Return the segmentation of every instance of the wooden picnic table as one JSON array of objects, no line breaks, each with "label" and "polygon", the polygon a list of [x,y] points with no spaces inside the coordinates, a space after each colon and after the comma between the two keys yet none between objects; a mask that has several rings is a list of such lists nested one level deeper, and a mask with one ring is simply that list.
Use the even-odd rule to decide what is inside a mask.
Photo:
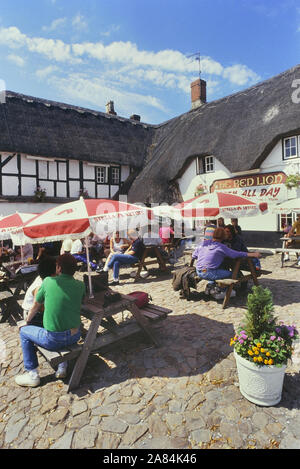
[{"label": "wooden picnic table", "polygon": [[[21,307],[18,302],[21,298],[21,293],[24,292],[25,293],[28,287],[35,279],[38,274],[36,270],[32,272],[24,273],[19,273],[13,277],[2,279],[0,281],[0,312],[2,313],[0,317],[0,323],[3,323],[8,320],[10,316],[21,311]],[[1,264],[11,275],[14,275],[14,268],[18,267],[22,264],[14,262],[14,263]]]},{"label": "wooden picnic table", "polygon": [[[300,253],[300,236],[292,236],[290,237],[283,237],[279,239],[282,241],[282,248],[277,248],[275,249],[275,253],[281,253],[281,268],[283,268],[284,264],[284,257],[285,253],[293,253],[297,255],[297,258]],[[287,246],[287,242],[293,240],[291,241],[296,241],[299,243],[299,247],[292,247],[288,248]]]},{"label": "wooden picnic table", "polygon": [[[159,249],[160,246],[154,245],[146,245],[141,259],[138,264],[137,263],[138,269],[135,278],[135,282],[142,277],[140,275],[142,269],[147,270],[147,265],[151,265],[157,263],[159,264],[159,267],[161,271],[167,271],[168,269],[166,265],[166,263]],[[148,257],[152,259],[151,261],[145,261]]]},{"label": "wooden picnic table", "polygon": [[[225,296],[223,303],[223,309],[225,309],[229,302],[232,290],[234,286],[252,279],[255,286],[259,286],[258,277],[263,274],[267,274],[271,273],[270,271],[258,270],[257,272],[252,262],[251,258],[247,257],[248,258],[242,257],[234,259],[234,265],[233,270],[232,277],[228,279],[224,279],[216,280],[216,282],[220,287],[227,288]],[[241,262],[245,261],[248,263],[249,273],[245,275],[244,274],[239,278],[239,272],[241,275]]]},{"label": "wooden picnic table", "polygon": [[[91,321],[86,334],[83,344],[76,344],[58,352],[51,352],[41,347],[37,347],[40,352],[49,362],[53,367],[62,362],[71,360],[75,358],[76,362],[72,372],[68,387],[68,392],[78,387],[89,356],[91,352],[100,350],[142,330],[155,345],[159,345],[158,341],[153,332],[150,323],[151,320],[162,318],[166,316],[171,310],[150,304],[140,309],[135,305],[135,299],[130,296],[122,294],[120,300],[105,307],[103,305],[105,291],[94,294],[94,298],[87,298],[82,308],[81,314],[85,318]],[[134,321],[123,320],[118,323],[114,320],[113,316],[126,310],[132,314]],[[99,333],[99,326],[106,328]]]}]

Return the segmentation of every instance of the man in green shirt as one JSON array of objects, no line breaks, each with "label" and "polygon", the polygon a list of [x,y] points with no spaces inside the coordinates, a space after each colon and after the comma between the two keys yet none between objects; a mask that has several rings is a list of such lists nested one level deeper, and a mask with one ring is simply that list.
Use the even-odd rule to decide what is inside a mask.
[{"label": "man in green shirt", "polygon": [[[23,354],[24,367],[28,372],[15,378],[16,383],[22,386],[34,387],[40,385],[40,380],[38,372],[38,363],[35,344],[51,351],[59,351],[77,342],[80,338],[80,315],[81,305],[84,299],[86,293],[84,283],[73,278],[77,265],[76,259],[70,254],[64,254],[57,259],[56,277],[47,277],[43,282],[35,298],[35,302],[26,319],[26,324],[30,323],[37,312],[44,305],[43,328],[35,326],[26,325],[20,329],[20,336]],[[60,365],[56,375],[59,379],[66,376],[66,363]]]}]

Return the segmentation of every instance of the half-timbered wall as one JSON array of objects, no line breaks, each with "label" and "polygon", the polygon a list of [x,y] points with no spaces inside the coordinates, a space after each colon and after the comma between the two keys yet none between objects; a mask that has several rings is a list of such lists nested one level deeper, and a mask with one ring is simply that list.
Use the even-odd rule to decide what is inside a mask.
[{"label": "half-timbered wall", "polygon": [[126,180],[130,173],[130,167],[125,165],[92,163],[83,161],[59,159],[54,159],[27,155],[0,153],[0,196],[34,196],[34,192],[38,186],[46,191],[46,197],[73,198],[78,198],[80,191],[87,191],[89,196],[93,198],[112,198],[118,191],[122,183]]}]

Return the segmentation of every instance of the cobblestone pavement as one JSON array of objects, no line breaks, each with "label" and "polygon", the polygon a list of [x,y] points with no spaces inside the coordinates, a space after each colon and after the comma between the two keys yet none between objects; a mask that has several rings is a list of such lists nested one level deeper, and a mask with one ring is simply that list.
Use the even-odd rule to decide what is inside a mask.
[{"label": "cobblestone pavement", "polygon": [[[182,300],[172,289],[172,274],[153,275],[134,285],[127,269],[122,271],[121,284],[115,289],[124,293],[136,290],[143,290],[151,294],[154,303],[171,308],[173,312],[165,320],[153,325],[162,346],[155,348],[141,334],[123,342],[118,348],[104,354],[90,357],[79,389],[72,393],[67,394],[67,381],[56,380],[54,372],[44,359],[40,359],[41,386],[32,389],[20,388],[14,382],[14,376],[23,371],[22,359],[17,326],[6,323],[0,325],[0,364],[0,447],[36,449],[61,448],[102,448],[106,449],[125,448],[161,449],[240,448],[300,448],[300,426],[299,367],[290,363],[285,377],[282,401],[274,407],[260,407],[249,402],[240,394],[235,362],[229,342],[242,317],[245,306],[245,298],[233,297],[227,310],[222,310],[221,301],[210,300],[199,290],[192,301]],[[281,269],[279,254],[262,259],[263,268],[272,270],[272,275],[260,278],[260,284],[271,289],[274,299],[276,316],[300,327],[298,267],[291,266]]]}]

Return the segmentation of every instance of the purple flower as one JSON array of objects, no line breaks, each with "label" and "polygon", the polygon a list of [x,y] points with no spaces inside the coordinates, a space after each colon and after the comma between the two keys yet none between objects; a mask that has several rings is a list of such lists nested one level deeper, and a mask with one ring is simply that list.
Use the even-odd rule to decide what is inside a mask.
[{"label": "purple flower", "polygon": [[276,336],[271,336],[270,339],[272,341],[274,341],[276,338]]},{"label": "purple flower", "polygon": [[244,340],[243,339],[239,339],[239,343],[242,344],[244,343]]}]

